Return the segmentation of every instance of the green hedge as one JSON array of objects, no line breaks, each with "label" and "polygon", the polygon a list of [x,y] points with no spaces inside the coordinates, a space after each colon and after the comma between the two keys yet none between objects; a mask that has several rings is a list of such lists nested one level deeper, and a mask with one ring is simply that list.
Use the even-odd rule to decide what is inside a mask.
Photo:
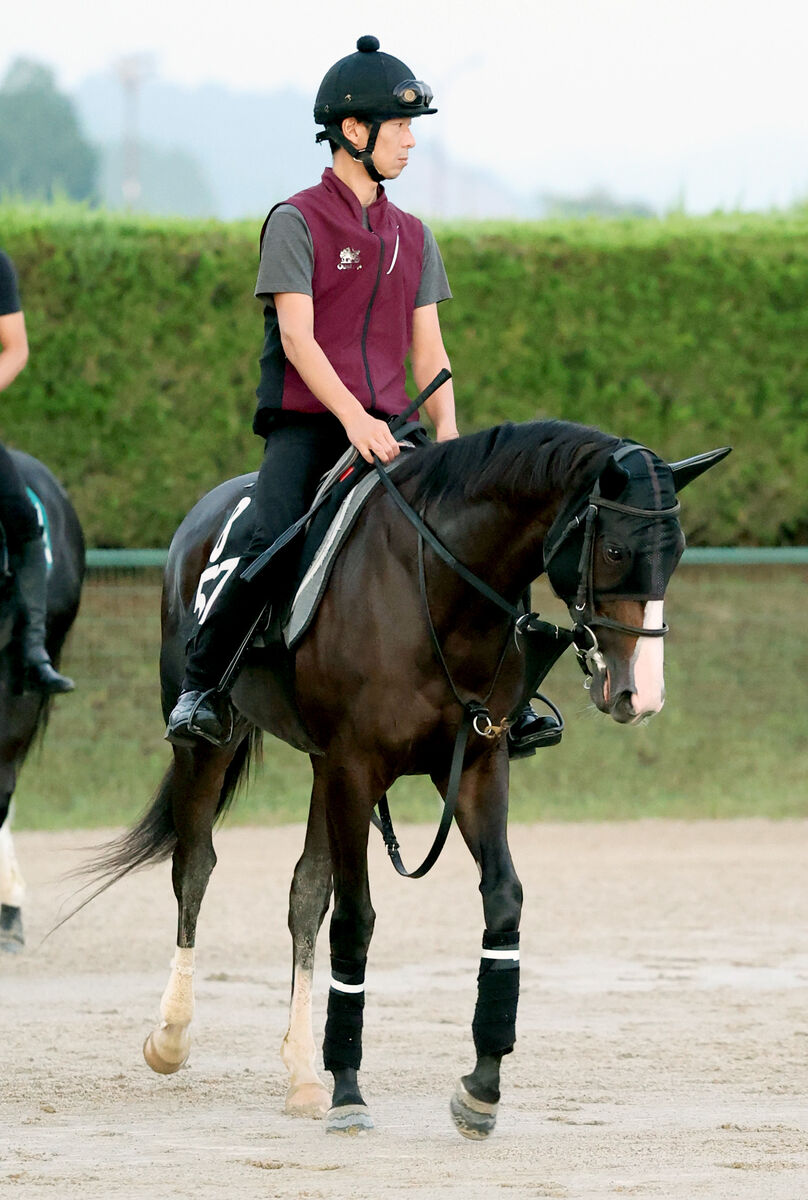
[{"label": "green hedge", "polygon": [[[695,219],[456,225],[436,228],[456,299],[441,309],[445,338],[452,362],[462,429],[551,415],[585,422],[645,442],[672,459],[731,443],[736,453],[689,496],[686,524],[691,544],[786,544],[808,542],[808,212],[788,216],[729,216]],[[0,437],[43,457],[67,484],[93,546],[164,546],[187,508],[221,478],[258,466],[262,446],[250,431],[263,327],[259,304],[252,298],[259,222],[231,224],[116,217],[76,208],[26,209],[0,206],[0,242],[19,270],[32,353],[28,368],[2,398]]]}]

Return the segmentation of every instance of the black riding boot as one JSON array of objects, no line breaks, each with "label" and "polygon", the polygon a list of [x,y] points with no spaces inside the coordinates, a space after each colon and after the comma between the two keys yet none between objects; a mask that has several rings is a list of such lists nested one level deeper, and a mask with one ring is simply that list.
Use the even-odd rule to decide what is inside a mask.
[{"label": "black riding boot", "polygon": [[24,675],[23,684],[25,689],[50,694],[65,693],[73,690],[75,685],[71,679],[60,674],[53,665],[45,645],[47,606],[47,567],[43,544],[39,537],[24,543],[16,573],[17,589],[25,620],[21,633],[21,640]]},{"label": "black riding boot", "polygon": [[181,692],[169,717],[165,738],[176,745],[194,745],[199,737],[219,747],[228,743],[233,732],[233,717],[229,695],[238,673],[239,659],[246,650],[250,632],[266,601],[265,592],[260,584],[245,583],[239,576],[249,563],[244,559],[225,583],[203,622],[189,643]]},{"label": "black riding boot", "polygon": [[528,702],[507,732],[507,740],[509,756],[512,760],[533,755],[538,748],[560,744],[563,732],[563,721],[555,707],[544,700],[554,711],[555,716],[540,716]]}]

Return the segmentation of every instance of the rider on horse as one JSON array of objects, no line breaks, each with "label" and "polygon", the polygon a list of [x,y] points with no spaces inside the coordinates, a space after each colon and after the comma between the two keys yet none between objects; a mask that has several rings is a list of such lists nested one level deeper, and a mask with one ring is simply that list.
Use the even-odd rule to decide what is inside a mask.
[{"label": "rider on horse", "polygon": [[[74,688],[73,682],[54,668],[45,645],[47,601],[47,566],[42,534],[36,512],[13,460],[0,442],[0,520],[8,554],[16,560],[15,579],[18,602],[24,618],[21,634],[24,687],[49,694],[68,692]],[[0,250],[0,393],[22,372],[28,358],[28,346],[24,319],[14,270],[9,258]]]},{"label": "rider on horse", "polygon": [[[431,90],[400,60],[380,51],[376,37],[360,37],[356,52],[341,59],[325,74],[315,100],[314,121],[324,127],[315,140],[328,142],[334,158],[319,184],[272,208],[262,230],[261,256],[255,294],[264,304],[265,334],[254,431],[267,442],[253,497],[254,531],[249,548],[204,613],[189,647],[181,693],[168,721],[167,739],[182,744],[199,735],[217,745],[226,740],[228,723],[221,701],[242,643],[268,598],[266,590],[241,578],[250,564],[307,510],[321,477],[351,444],[367,462],[390,463],[401,451],[387,421],[406,409],[405,361],[409,352],[415,385],[422,390],[448,362],[436,306],[452,296],[434,235],[420,220],[389,203],[382,182],[399,177],[416,142],[410,126],[414,117],[434,113]],[[452,384],[446,381],[425,404],[439,442],[458,437]],[[510,733],[515,753],[555,735],[556,724],[527,708]],[[274,558],[271,588],[278,590],[295,564],[286,551]]]}]

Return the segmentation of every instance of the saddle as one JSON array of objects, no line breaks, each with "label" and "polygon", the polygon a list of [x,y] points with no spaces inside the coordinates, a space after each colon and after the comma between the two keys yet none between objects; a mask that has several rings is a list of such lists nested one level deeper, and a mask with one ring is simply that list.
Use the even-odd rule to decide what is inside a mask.
[{"label": "saddle", "polygon": [[[252,645],[258,647],[283,646],[291,650],[300,642],[313,620],[326,589],[336,560],[370,496],[379,483],[377,472],[351,446],[321,481],[309,512],[313,514],[300,533],[301,544],[294,573],[281,589],[280,598],[252,639]],[[251,479],[235,504],[225,514],[207,566],[200,575],[194,606],[195,620],[203,618],[207,607],[212,606],[224,580],[240,563],[251,542],[253,527],[250,492],[255,484]],[[403,453],[384,469],[390,474],[404,462],[404,455],[429,439],[421,426],[411,425],[397,434]],[[254,586],[260,587],[260,579],[256,578]]]},{"label": "saddle", "polygon": [[[283,624],[283,639],[289,649],[293,649],[309,628],[325,591],[336,560],[372,492],[380,483],[378,474],[363,460],[356,482],[349,477],[337,483],[332,494],[313,519],[306,534],[297,574],[296,585],[288,605]],[[404,459],[402,454],[385,468],[388,474],[393,474]],[[410,442],[401,442],[405,452],[414,448]],[[327,486],[327,476],[322,486]]]}]

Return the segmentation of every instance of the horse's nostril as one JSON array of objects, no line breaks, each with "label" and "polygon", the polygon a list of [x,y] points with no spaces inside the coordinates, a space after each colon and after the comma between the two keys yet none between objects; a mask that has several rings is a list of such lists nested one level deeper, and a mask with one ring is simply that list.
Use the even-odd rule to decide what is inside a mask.
[{"label": "horse's nostril", "polygon": [[633,723],[638,716],[634,710],[632,692],[625,690],[619,694],[609,708],[609,712],[613,719],[619,723]]}]

